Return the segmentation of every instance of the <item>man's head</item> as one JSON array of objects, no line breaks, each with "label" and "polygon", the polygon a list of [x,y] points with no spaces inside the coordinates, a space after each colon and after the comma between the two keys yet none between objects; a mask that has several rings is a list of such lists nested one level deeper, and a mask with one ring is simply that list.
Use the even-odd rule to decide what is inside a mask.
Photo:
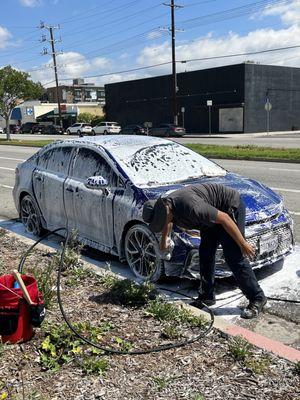
[{"label": "man's head", "polygon": [[151,230],[156,233],[161,232],[165,226],[170,220],[171,215],[170,210],[168,206],[162,198],[157,199],[159,200],[150,200],[146,202],[143,207],[143,211],[142,216],[144,221],[149,224]]}]

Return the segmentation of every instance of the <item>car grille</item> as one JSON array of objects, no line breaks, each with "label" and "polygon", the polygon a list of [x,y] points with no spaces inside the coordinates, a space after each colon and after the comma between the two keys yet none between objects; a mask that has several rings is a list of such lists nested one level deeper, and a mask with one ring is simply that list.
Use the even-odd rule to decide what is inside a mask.
[{"label": "car grille", "polygon": [[278,236],[278,246],[272,251],[267,253],[259,254],[259,241],[262,236],[269,231],[262,232],[261,234],[245,239],[256,248],[256,253],[255,258],[252,263],[263,261],[267,258],[271,257],[278,256],[285,254],[286,252],[290,250],[293,244],[293,237],[290,225],[286,224],[275,228],[271,230],[271,233]]},{"label": "car grille", "polygon": [[[286,224],[276,227],[271,230],[267,230],[260,233],[251,237],[245,239],[256,248],[256,254],[254,260],[251,261],[252,268],[259,267],[265,265],[272,264],[281,259],[284,255],[289,253],[292,249],[294,244],[293,241],[293,236],[290,224]],[[259,246],[260,238],[269,233],[271,233],[278,236],[278,244],[275,250],[261,254],[259,252]],[[217,251],[216,258],[216,276],[229,276],[232,274],[228,266],[223,257],[223,251],[220,246]],[[193,254],[193,257],[189,264],[188,269],[193,276],[196,274],[199,278],[199,260],[198,251]]]}]

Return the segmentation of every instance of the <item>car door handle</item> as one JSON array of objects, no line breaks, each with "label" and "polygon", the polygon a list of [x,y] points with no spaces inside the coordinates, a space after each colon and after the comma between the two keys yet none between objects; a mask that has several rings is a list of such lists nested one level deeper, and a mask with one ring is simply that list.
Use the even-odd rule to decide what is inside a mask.
[{"label": "car door handle", "polygon": [[78,186],[77,188],[76,186],[75,190],[72,188],[69,187],[65,189],[67,190],[65,191],[74,192],[72,193],[76,192],[76,194],[79,190]]}]

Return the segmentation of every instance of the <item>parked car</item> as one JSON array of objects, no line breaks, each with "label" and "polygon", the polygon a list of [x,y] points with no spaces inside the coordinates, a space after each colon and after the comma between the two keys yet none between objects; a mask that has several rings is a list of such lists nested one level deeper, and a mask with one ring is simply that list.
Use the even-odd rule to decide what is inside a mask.
[{"label": "parked car", "polygon": [[41,123],[42,124],[39,124],[33,128],[33,133],[48,134],[48,135],[59,134],[63,134],[63,130],[60,125],[49,124],[45,124]]},{"label": "parked car", "polygon": [[149,134],[150,136],[169,137],[182,137],[186,132],[185,128],[177,126],[173,124],[161,123],[163,124],[158,125],[158,127],[154,127],[149,130]]},{"label": "parked car", "polygon": [[[15,134],[20,133],[20,125],[16,124],[9,124],[9,130],[11,134]],[[3,133],[7,134],[6,133],[6,127],[3,128]]]},{"label": "parked car", "polygon": [[142,135],[146,134],[146,132],[145,128],[141,125],[132,124],[130,125],[126,125],[125,127],[121,128],[120,134],[127,134],[138,135]]},{"label": "parked car", "polygon": [[[279,195],[261,183],[227,171],[208,159],[177,143],[164,139],[145,136],[132,137],[119,135],[108,137],[87,137],[53,143],[44,147],[26,161],[17,166],[13,195],[16,208],[27,231],[38,236],[45,229],[50,230],[66,226],[77,231],[79,241],[99,250],[116,255],[122,261],[126,261],[135,275],[141,279],[155,281],[164,275],[194,277],[198,277],[199,245],[201,240],[199,231],[187,231],[173,226],[172,237],[175,245],[170,262],[161,259],[159,249],[158,236],[154,235],[142,219],[142,209],[145,202],[189,184],[211,182],[222,184],[239,191],[246,205],[246,238],[256,249],[256,255],[252,263],[253,267],[270,265],[281,259],[292,250],[294,242],[292,228],[292,220]],[[216,274],[224,276],[230,274],[224,261],[221,248],[219,247],[216,262],[217,266]]]},{"label": "parked car", "polygon": [[30,134],[35,133],[35,128],[40,124],[37,122],[26,122],[22,124],[20,129],[20,133],[24,134],[28,133]]},{"label": "parked car", "polygon": [[121,128],[121,126],[116,122],[101,122],[101,123],[97,125],[92,128],[92,135],[103,134],[117,134],[120,132]]},{"label": "parked car", "polygon": [[76,123],[69,127],[66,131],[68,135],[73,134],[78,134],[79,136],[83,136],[84,134],[91,135],[92,133],[92,128],[90,124],[84,123]]}]

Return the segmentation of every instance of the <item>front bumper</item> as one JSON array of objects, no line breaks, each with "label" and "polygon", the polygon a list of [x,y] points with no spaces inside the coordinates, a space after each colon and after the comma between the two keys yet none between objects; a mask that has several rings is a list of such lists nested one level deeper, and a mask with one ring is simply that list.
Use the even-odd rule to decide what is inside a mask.
[{"label": "front bumper", "polygon": [[[251,267],[254,269],[273,264],[279,261],[289,254],[290,254],[294,247],[294,240],[292,228],[292,223],[286,223],[274,227],[270,231],[263,230],[258,234],[246,238],[248,242],[252,244],[256,250],[255,259],[250,262]],[[191,277],[198,279],[200,278],[199,271],[199,253],[198,249],[192,249],[187,256],[184,270],[182,276]],[[233,275],[223,257],[223,252],[221,247],[219,247],[216,256],[216,276],[221,277],[227,277]],[[263,236],[270,233],[278,238],[276,247],[270,251],[265,251],[260,249],[260,241]]]}]

